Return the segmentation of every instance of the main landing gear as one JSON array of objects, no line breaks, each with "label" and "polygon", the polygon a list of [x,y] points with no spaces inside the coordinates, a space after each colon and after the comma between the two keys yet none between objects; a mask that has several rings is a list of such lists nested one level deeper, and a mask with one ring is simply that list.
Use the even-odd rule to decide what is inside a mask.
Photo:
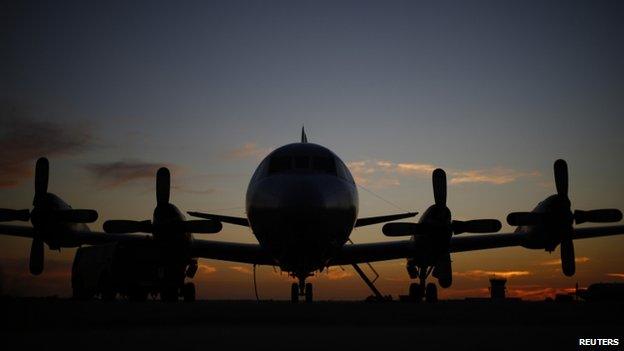
[{"label": "main landing gear", "polygon": [[303,278],[299,277],[299,283],[292,283],[291,288],[291,303],[298,303],[300,295],[305,297],[305,302],[310,303],[313,301],[313,285],[310,283],[305,283],[305,277]]},{"label": "main landing gear", "polygon": [[419,267],[415,265],[408,265],[408,272],[411,278],[418,278],[420,283],[411,283],[409,287],[409,297],[411,301],[418,302],[422,301],[423,296],[427,302],[438,302],[437,287],[434,283],[426,283],[426,280],[433,270],[433,267]]}]

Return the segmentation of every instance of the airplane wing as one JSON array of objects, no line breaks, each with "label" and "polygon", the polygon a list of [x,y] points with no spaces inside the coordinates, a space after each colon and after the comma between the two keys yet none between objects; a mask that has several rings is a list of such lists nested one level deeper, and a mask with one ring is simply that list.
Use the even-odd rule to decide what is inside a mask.
[{"label": "airplane wing", "polygon": [[194,239],[191,250],[191,256],[198,258],[214,259],[219,260],[252,264],[265,265],[275,265],[275,262],[259,244],[239,243],[217,241],[198,239]]},{"label": "airplane wing", "polygon": [[[143,234],[111,234],[103,232],[83,231],[72,231],[65,237],[81,245],[94,245],[125,241],[138,240],[150,240],[152,236]],[[0,235],[4,235],[28,238],[33,238],[34,234],[34,230],[32,227],[15,225],[8,225],[0,224]]]},{"label": "airplane wing", "polygon": [[[412,257],[418,248],[416,242],[412,240],[402,240],[398,241],[345,245],[335,259],[330,261],[329,266],[343,265],[407,258]],[[524,233],[496,233],[490,234],[455,236],[451,239],[450,248],[450,252],[461,252],[519,246],[521,246],[526,237]],[[573,239],[581,239],[624,234],[624,225],[618,225],[616,226],[608,226],[585,228],[575,228],[573,234]]]},{"label": "airplane wing", "polygon": [[[413,217],[419,213],[415,212],[410,212],[408,213],[398,214],[373,217],[361,218],[356,220],[354,227],[358,227],[381,223],[387,222],[404,218]],[[187,212],[190,216],[207,219],[215,220],[226,223],[248,227],[249,223],[246,218],[238,217],[227,216],[212,214],[191,211]]]},{"label": "airplane wing", "polygon": [[[244,263],[266,265],[275,265],[274,261],[258,244],[238,243],[194,239],[191,250],[193,257],[237,262]],[[80,245],[97,245],[116,242],[124,242],[136,240],[152,240],[151,235],[129,233],[111,234],[103,232],[83,231],[71,231],[66,238]],[[0,235],[4,235],[27,238],[33,238],[34,234],[33,227],[13,225],[0,225]]]},{"label": "airplane wing", "polygon": [[356,220],[354,227],[358,227],[365,226],[392,221],[416,216],[419,212],[409,212],[407,213],[397,214],[372,217],[360,218]]},{"label": "airplane wing", "polygon": [[249,223],[247,218],[220,215],[212,214],[197,212],[189,211],[191,212],[187,212],[190,216],[199,218],[215,220],[226,223],[242,226],[249,227]]}]

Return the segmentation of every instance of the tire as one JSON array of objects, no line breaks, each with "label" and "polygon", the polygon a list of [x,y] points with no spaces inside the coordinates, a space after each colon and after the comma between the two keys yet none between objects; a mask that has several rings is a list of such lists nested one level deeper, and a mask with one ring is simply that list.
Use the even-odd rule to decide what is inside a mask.
[{"label": "tire", "polygon": [[306,303],[310,303],[313,302],[313,285],[310,283],[306,283],[305,286],[305,299]]},{"label": "tire", "polygon": [[183,284],[182,290],[182,294],[184,302],[194,302],[196,299],[196,293],[195,284],[191,282],[190,282]]},{"label": "tire", "polygon": [[423,294],[422,288],[420,284],[418,283],[411,283],[409,287],[409,296],[411,301],[415,302],[419,302],[422,300]]},{"label": "tire", "polygon": [[299,299],[299,287],[297,283],[292,283],[291,288],[291,302],[294,303],[298,303]]},{"label": "tire", "polygon": [[437,290],[437,286],[433,283],[427,283],[426,288],[425,297],[427,302],[433,303],[438,301]]}]

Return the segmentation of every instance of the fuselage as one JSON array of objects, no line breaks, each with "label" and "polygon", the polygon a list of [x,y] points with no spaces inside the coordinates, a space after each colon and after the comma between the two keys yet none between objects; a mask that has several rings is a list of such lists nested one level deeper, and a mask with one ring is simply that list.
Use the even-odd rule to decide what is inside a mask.
[{"label": "fuselage", "polygon": [[275,150],[260,163],[250,181],[246,196],[246,210],[251,229],[262,247],[267,250],[282,269],[298,276],[305,276],[316,270],[322,269],[347,241],[356,221],[358,212],[358,195],[356,186],[352,176],[343,161],[327,148],[313,143],[295,143],[283,146]]}]

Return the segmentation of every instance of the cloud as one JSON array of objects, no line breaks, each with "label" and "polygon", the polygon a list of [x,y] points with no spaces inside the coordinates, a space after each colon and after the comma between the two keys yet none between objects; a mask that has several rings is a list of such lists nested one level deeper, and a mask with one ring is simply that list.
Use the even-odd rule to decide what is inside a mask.
[{"label": "cloud", "polygon": [[510,169],[499,167],[494,167],[496,168],[477,170],[457,171],[451,172],[449,184],[454,185],[466,183],[485,183],[499,185],[510,183],[515,181],[523,177],[539,176],[539,172],[522,172]]},{"label": "cloud", "polygon": [[240,273],[249,275],[253,274],[253,272],[251,268],[243,266],[231,266],[227,268]]},{"label": "cloud", "polygon": [[217,270],[217,268],[213,266],[204,264],[199,264],[198,267],[198,271],[203,274],[211,274],[216,272]]},{"label": "cloud", "polygon": [[471,270],[464,272],[453,272],[453,275],[459,277],[464,277],[472,279],[477,279],[487,277],[496,277],[509,278],[514,277],[531,275],[530,271],[497,271],[475,270]]},{"label": "cloud", "polygon": [[606,275],[608,276],[624,279],[624,273],[607,273]]},{"label": "cloud", "polygon": [[60,123],[35,119],[22,110],[18,110],[15,106],[4,103],[0,105],[0,145],[0,188],[10,188],[18,185],[25,180],[31,177],[34,172],[34,161],[41,156],[52,157],[67,156],[80,153],[90,146],[93,138],[91,132],[88,128],[72,125],[65,125]]},{"label": "cloud", "polygon": [[[387,160],[362,160],[346,163],[358,184],[364,186],[369,186],[377,188],[384,188],[401,185],[398,177],[412,176],[429,177],[438,166],[427,163],[398,163]],[[506,184],[520,179],[518,178],[539,176],[539,172],[523,172],[501,167],[493,167],[495,168],[468,170],[452,170],[447,171],[450,185],[455,185],[469,183],[484,183],[498,185]]]},{"label": "cloud", "polygon": [[342,269],[338,270],[334,269],[335,270],[328,270],[325,276],[330,280],[341,280],[349,278],[355,275],[351,272]]},{"label": "cloud", "polygon": [[176,168],[175,166],[159,163],[153,163],[136,160],[125,160],[116,162],[100,163],[94,163],[84,166],[96,179],[98,183],[104,187],[118,187],[133,181],[142,180],[146,180],[155,181],[156,173],[160,167]]},{"label": "cloud", "polygon": [[225,156],[229,159],[242,159],[249,158],[260,159],[264,157],[271,152],[272,148],[264,148],[257,145],[256,143],[249,142],[238,148],[235,148],[229,151]]},{"label": "cloud", "polygon": [[416,174],[419,175],[430,175],[437,168],[430,164],[406,163],[398,163],[396,166],[396,171],[401,174],[408,175]]},{"label": "cloud", "polygon": [[[560,258],[555,258],[557,259],[553,259],[541,262],[540,265],[545,266],[557,266],[561,265],[561,261]],[[590,261],[591,260],[587,257],[576,257],[575,260],[576,263],[586,263]]]}]

